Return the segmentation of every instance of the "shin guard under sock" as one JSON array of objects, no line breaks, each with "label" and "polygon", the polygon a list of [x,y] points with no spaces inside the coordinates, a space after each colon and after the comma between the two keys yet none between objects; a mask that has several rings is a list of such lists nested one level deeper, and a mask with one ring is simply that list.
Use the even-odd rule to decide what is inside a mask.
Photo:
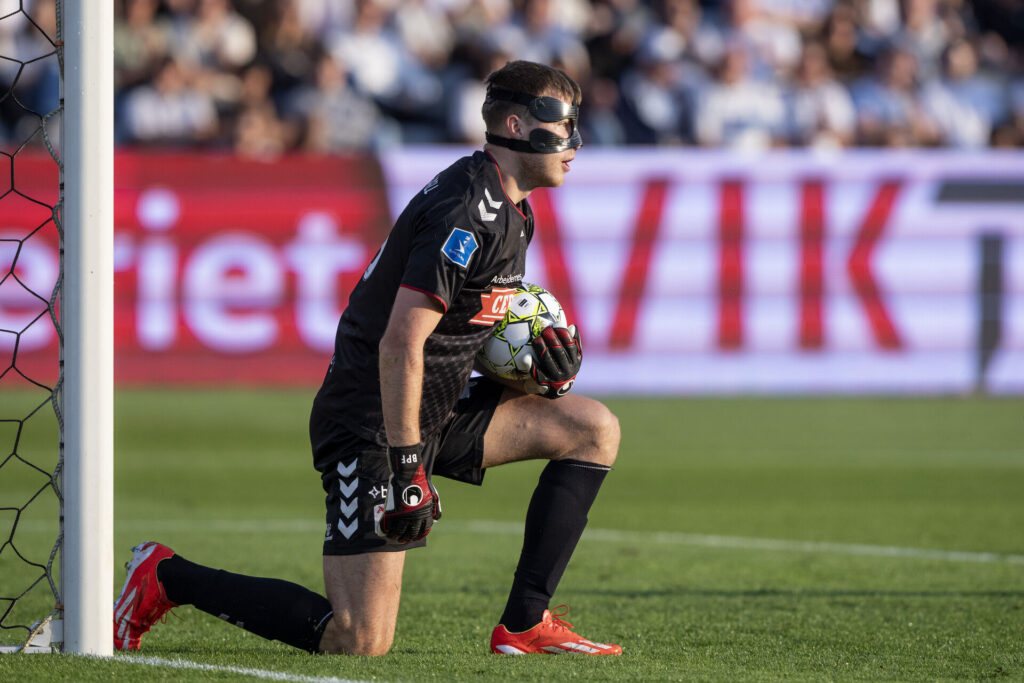
[{"label": "shin guard under sock", "polygon": [[317,652],[321,635],[332,613],[331,605],[326,598],[299,585],[278,579],[259,578],[235,574],[198,565],[175,555],[159,563],[157,573],[169,600],[181,605],[190,604],[201,610],[265,638],[279,641],[310,652]]},{"label": "shin guard under sock", "polygon": [[509,598],[500,622],[509,632],[521,632],[538,625],[565,570],[587,522],[587,515],[610,467],[588,462],[573,460],[550,461],[541,474],[527,511],[523,546]]}]

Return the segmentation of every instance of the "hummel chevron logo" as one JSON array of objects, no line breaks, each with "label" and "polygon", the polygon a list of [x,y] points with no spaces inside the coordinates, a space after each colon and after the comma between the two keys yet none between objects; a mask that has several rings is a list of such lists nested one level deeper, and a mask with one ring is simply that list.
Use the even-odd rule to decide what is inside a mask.
[{"label": "hummel chevron logo", "polygon": [[497,216],[496,210],[502,206],[503,202],[493,200],[489,192],[489,189],[485,188],[485,196],[487,204],[495,211],[493,212],[486,211],[485,200],[481,200],[478,205],[478,210],[483,221],[494,221]]},{"label": "hummel chevron logo", "polygon": [[353,533],[357,530],[358,526],[358,520],[354,518],[350,523],[346,525],[342,525],[340,519],[337,525],[339,531],[344,535],[346,539],[350,539]]},{"label": "hummel chevron logo", "polygon": [[340,461],[337,467],[337,471],[342,477],[346,477],[352,474],[354,470],[357,463],[357,460],[354,459],[347,465],[343,467]]},{"label": "hummel chevron logo", "polygon": [[341,494],[343,498],[350,498],[355,491],[357,487],[359,479],[355,477],[351,482],[347,483],[339,483],[339,489]]},{"label": "hummel chevron logo", "polygon": [[491,206],[491,208],[496,210],[501,207],[503,202],[499,201],[495,201],[491,196],[488,188],[485,188],[485,196],[489,205]]},{"label": "hummel chevron logo", "polygon": [[340,511],[343,517],[348,518],[352,517],[357,507],[357,501],[354,499],[350,501],[343,501],[339,506]]}]

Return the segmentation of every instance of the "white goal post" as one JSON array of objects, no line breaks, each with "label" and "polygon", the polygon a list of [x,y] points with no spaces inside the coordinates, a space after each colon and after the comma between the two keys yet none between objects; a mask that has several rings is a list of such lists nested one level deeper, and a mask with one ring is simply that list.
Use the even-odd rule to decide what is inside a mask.
[{"label": "white goal post", "polygon": [[113,585],[113,278],[113,29],[114,3],[102,1],[60,0],[58,6],[63,51],[61,92],[63,100],[61,147],[63,192],[61,209],[64,243],[62,301],[64,382],[62,396],[64,422],[63,509],[63,546],[60,571],[63,602],[63,652],[111,656],[113,649],[112,621]]}]

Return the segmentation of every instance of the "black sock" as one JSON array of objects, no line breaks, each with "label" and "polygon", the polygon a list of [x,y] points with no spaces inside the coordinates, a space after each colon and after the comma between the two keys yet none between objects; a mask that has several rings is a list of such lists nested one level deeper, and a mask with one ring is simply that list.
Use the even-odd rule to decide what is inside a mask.
[{"label": "black sock", "polygon": [[530,502],[526,517],[523,547],[508,601],[500,622],[511,632],[521,632],[538,625],[566,568],[587,521],[587,515],[605,477],[610,468],[599,464],[573,460],[550,461],[543,471]]},{"label": "black sock", "polygon": [[178,604],[190,604],[201,610],[265,638],[279,641],[310,652],[317,652],[321,635],[332,613],[331,605],[326,598],[299,585],[278,579],[258,578],[235,574],[198,565],[175,555],[160,562],[157,568],[158,578],[164,586],[168,599]]}]

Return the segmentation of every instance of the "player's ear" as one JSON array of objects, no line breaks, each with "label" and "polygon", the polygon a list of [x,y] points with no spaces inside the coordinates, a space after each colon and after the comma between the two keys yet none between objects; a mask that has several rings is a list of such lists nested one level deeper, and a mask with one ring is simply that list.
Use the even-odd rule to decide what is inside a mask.
[{"label": "player's ear", "polygon": [[521,118],[515,114],[510,114],[507,118],[505,122],[508,134],[508,136],[514,139],[517,138],[522,138],[524,135],[524,127]]}]

